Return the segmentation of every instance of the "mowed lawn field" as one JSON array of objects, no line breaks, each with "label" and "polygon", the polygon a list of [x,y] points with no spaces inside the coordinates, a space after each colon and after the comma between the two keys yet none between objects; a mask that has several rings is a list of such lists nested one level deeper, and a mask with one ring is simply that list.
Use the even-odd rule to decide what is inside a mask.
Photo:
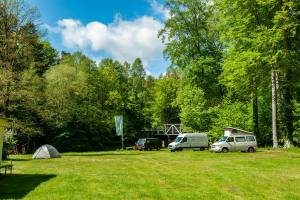
[{"label": "mowed lawn field", "polygon": [[180,199],[184,200],[195,199],[278,199],[300,199],[300,149],[292,149],[285,151],[264,151],[253,153],[213,153],[205,151],[185,151],[172,153],[166,150],[145,152],[135,151],[126,151],[120,152],[116,151],[104,152],[76,153],[65,153],[61,159],[31,160],[31,155],[17,156],[11,156],[15,168],[12,176],[0,176],[0,199],[81,199]]}]

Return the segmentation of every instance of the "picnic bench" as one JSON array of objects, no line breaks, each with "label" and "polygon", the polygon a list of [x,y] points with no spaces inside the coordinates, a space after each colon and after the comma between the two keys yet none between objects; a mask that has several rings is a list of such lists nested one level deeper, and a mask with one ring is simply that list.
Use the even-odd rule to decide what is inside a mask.
[{"label": "picnic bench", "polygon": [[12,166],[12,161],[9,162],[11,163],[5,162],[0,162],[0,173],[1,175],[1,170],[4,169],[5,177],[6,175],[8,170],[9,172],[10,170],[10,174],[12,174],[13,164]]}]

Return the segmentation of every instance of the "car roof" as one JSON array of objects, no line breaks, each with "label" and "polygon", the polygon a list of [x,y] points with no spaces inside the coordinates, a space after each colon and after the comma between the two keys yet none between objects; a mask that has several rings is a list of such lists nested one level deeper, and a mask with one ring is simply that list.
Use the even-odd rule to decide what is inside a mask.
[{"label": "car roof", "polygon": [[178,135],[179,136],[207,136],[207,134],[205,133],[185,133]]},{"label": "car roof", "polygon": [[142,139],[158,139],[159,141],[159,138],[139,138],[139,140]]}]

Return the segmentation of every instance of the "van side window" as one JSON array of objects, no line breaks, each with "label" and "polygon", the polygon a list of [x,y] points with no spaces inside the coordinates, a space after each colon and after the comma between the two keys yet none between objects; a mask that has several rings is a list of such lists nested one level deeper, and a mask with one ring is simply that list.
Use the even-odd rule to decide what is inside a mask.
[{"label": "van side window", "polygon": [[187,142],[187,138],[185,136],[182,141],[182,143],[185,142]]},{"label": "van side window", "polygon": [[238,142],[245,142],[245,140],[246,142],[245,137],[235,137],[235,141]]},{"label": "van side window", "polygon": [[255,140],[254,136],[246,136],[247,141],[250,142],[255,142]]},{"label": "van side window", "polygon": [[229,137],[227,140],[227,142],[234,142],[234,138],[233,137]]}]

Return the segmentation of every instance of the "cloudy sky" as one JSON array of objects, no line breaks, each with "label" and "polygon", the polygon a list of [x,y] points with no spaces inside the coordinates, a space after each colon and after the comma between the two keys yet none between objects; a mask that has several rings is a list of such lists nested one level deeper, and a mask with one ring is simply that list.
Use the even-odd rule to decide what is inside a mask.
[{"label": "cloudy sky", "polygon": [[56,49],[70,52],[81,51],[98,62],[103,58],[109,57],[123,61],[133,62],[136,57],[142,58],[147,73],[157,76],[167,70],[168,62],[163,58],[162,51],[164,47],[160,39],[157,38],[157,32],[162,28],[164,20],[168,18],[168,12],[163,6],[163,0],[29,0],[29,3],[37,7],[41,15],[42,22],[48,30],[47,37]]}]

